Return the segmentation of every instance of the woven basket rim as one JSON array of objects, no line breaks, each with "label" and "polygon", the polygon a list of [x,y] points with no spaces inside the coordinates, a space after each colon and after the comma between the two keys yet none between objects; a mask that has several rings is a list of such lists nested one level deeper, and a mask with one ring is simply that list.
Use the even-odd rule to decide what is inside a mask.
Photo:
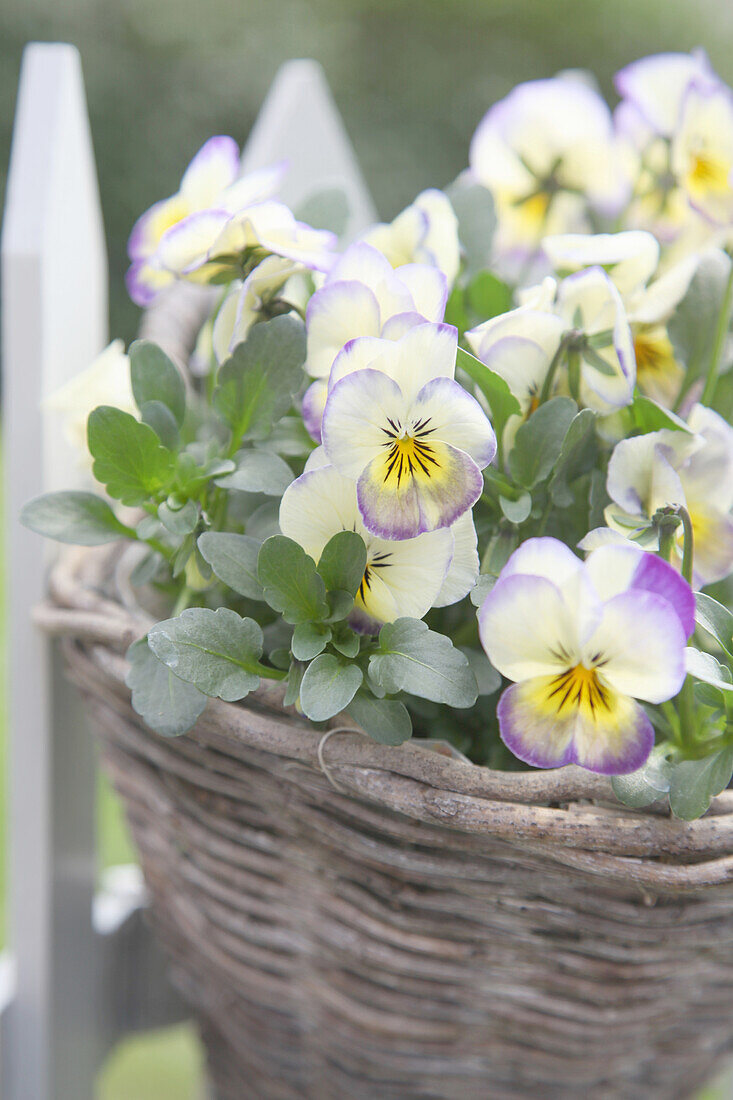
[{"label": "woven basket rim", "polygon": [[[416,819],[476,836],[491,836],[523,847],[546,850],[553,860],[572,867],[634,881],[647,890],[690,889],[733,880],[733,790],[720,794],[704,817],[689,823],[673,819],[660,805],[632,812],[615,800],[609,780],[572,766],[546,771],[504,772],[480,766],[409,741],[399,747],[383,746],[359,731],[351,719],[341,714],[319,730],[282,701],[282,685],[265,685],[238,704],[211,699],[194,730],[230,751],[237,743],[320,769],[338,790]],[[64,551],[49,576],[49,599],[36,610],[37,623],[48,633],[65,637],[87,652],[100,676],[129,705],[125,679],[129,666],[123,655],[132,642],[143,636],[154,620],[138,606],[128,581],[129,563],[118,546]],[[108,592],[112,580],[117,594]]]}]

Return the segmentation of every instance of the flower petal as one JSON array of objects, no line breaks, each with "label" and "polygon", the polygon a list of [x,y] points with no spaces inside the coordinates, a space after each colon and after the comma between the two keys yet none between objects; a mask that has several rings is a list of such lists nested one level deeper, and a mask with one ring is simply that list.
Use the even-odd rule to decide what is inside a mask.
[{"label": "flower petal", "polygon": [[692,591],[687,583],[673,567],[655,554],[645,552],[636,546],[627,543],[603,546],[590,553],[585,563],[586,570],[600,598],[606,601],[628,590],[653,592],[667,600],[676,613],[686,638],[690,636],[694,629],[695,601]]},{"label": "flower petal", "polygon": [[681,53],[662,53],[643,58],[626,66],[616,74],[614,81],[619,94],[632,102],[655,132],[667,136],[671,135],[678,123],[683,96],[690,83],[702,81],[707,84],[717,80],[706,54],[700,49],[689,54]]},{"label": "flower petal", "polygon": [[313,440],[320,444],[322,442],[321,431],[323,414],[328,395],[328,387],[325,379],[316,379],[308,388],[302,398],[302,416],[306,429]]},{"label": "flower petal", "polygon": [[467,453],[481,469],[491,462],[497,450],[495,433],[484,411],[476,399],[466,392],[460,384],[449,378],[435,378],[423,385],[411,406],[410,415],[413,425],[421,427],[419,437],[432,447],[434,439]]},{"label": "flower petal", "polygon": [[453,550],[451,562],[441,588],[432,605],[436,607],[448,606],[464,598],[474,587],[478,578],[480,565],[477,547],[477,536],[472,512],[468,511],[450,528],[453,539]]},{"label": "flower petal", "polygon": [[386,539],[407,539],[428,531],[450,526],[478,500],[484,487],[480,469],[466,453],[441,442],[435,442],[425,449],[430,453],[415,451],[413,444],[408,443],[404,452],[397,443],[396,450],[391,449],[377,455],[364,470],[357,483],[357,494],[361,515],[368,530]]},{"label": "flower petal", "polygon": [[372,369],[362,369],[341,379],[330,391],[323,416],[322,437],[326,451],[332,463],[346,476],[356,479],[374,458],[386,456],[390,442],[390,420],[397,424],[404,422],[408,407],[401,390],[395,381],[380,371]]},{"label": "flower petal", "polygon": [[370,537],[368,544],[368,570],[357,604],[361,603],[365,611],[375,620],[382,623],[402,617],[422,618],[435,603],[451,561],[453,539],[449,529],[442,529],[407,540],[391,541]]},{"label": "flower petal", "polygon": [[220,193],[234,181],[239,171],[240,164],[238,144],[230,137],[221,135],[210,138],[201,148],[189,164],[181,180],[180,191],[192,210],[199,210],[215,205]]},{"label": "flower petal", "polygon": [[660,245],[652,234],[642,230],[629,230],[620,233],[587,235],[579,234],[569,234],[545,237],[542,242],[542,249],[557,273],[562,276],[590,267],[603,267],[623,297],[646,284],[656,269],[659,261]]},{"label": "flower petal", "polygon": [[438,322],[443,321],[448,295],[448,283],[445,275],[436,267],[415,263],[402,266],[396,269],[396,274],[411,295],[415,310],[429,321]]},{"label": "flower petal", "polygon": [[[654,592],[635,589],[619,594],[604,603],[602,620],[584,647],[586,659],[597,665],[605,680],[615,691],[653,703],[663,702],[678,693],[685,678],[684,654],[686,635],[675,607],[666,599]],[[601,655],[600,662],[595,662],[596,653]]]},{"label": "flower petal", "polygon": [[502,575],[482,604],[478,616],[480,641],[494,667],[510,680],[522,680],[532,677],[556,674],[576,661],[578,654],[578,641],[572,614],[558,586],[545,577],[515,574],[506,577]]},{"label": "flower petal", "polygon": [[557,677],[540,676],[511,686],[502,694],[497,710],[502,740],[518,759],[535,767],[550,768],[575,763],[591,771],[606,774],[629,774],[643,765],[655,743],[653,727],[641,707],[626,696],[604,689],[602,706],[596,706],[594,712],[587,703],[587,693],[582,704],[568,702],[558,708]]},{"label": "flower petal", "polygon": [[328,283],[313,295],[308,305],[306,314],[308,355],[305,368],[311,376],[327,378],[337,354],[353,338],[366,336],[379,337],[381,331],[379,305],[372,291],[362,283],[354,281],[336,281]]},{"label": "flower petal", "polygon": [[158,246],[157,255],[160,265],[175,274],[187,274],[194,270],[205,262],[210,249],[229,220],[228,212],[222,210],[210,209],[194,213],[184,218],[164,233]]}]

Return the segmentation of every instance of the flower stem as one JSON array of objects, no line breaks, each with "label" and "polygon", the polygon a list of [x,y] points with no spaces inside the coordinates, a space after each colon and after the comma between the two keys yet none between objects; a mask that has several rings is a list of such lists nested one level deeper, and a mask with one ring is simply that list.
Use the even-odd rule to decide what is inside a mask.
[{"label": "flower stem", "polygon": [[175,604],[171,613],[171,617],[175,618],[181,614],[186,609],[190,606],[191,601],[195,594],[188,585],[184,585],[177,598]]},{"label": "flower stem", "polygon": [[[680,740],[684,750],[688,751],[694,746],[695,724],[695,711],[694,686],[692,678],[688,675],[685,680],[678,696],[678,705],[680,717]],[[691,518],[686,508],[680,507],[678,513],[683,523],[683,549],[682,574],[688,584],[692,585],[694,554],[694,539]]]},{"label": "flower stem", "polygon": [[538,405],[545,403],[549,398],[556,373],[566,351],[568,342],[568,337],[566,334],[561,340],[551,362],[545,377],[539,397]]},{"label": "flower stem", "polygon": [[700,400],[701,404],[708,405],[712,398],[717,378],[718,370],[730,324],[731,307],[733,303],[733,260],[731,260],[729,272],[717,321],[711,355],[704,386]]}]

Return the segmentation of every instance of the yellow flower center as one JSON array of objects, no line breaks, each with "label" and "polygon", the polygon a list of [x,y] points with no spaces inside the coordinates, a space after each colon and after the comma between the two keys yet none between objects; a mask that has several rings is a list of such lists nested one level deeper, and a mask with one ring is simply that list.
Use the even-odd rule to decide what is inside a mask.
[{"label": "yellow flower center", "polygon": [[551,198],[550,194],[543,192],[538,192],[529,197],[518,204],[519,210],[526,224],[535,228],[539,228],[544,222],[547,216]]},{"label": "yellow flower center", "polygon": [[573,710],[583,711],[586,717],[593,719],[597,716],[597,712],[609,712],[612,708],[612,700],[610,694],[599,678],[597,667],[589,668],[579,664],[553,677],[547,679],[546,693],[544,701],[547,708],[560,717]]},{"label": "yellow flower center", "polygon": [[694,191],[711,192],[719,194],[725,194],[729,191],[731,186],[730,182],[731,164],[727,159],[716,154],[706,151],[702,151],[692,156],[688,180],[689,188]]},{"label": "yellow flower center", "polygon": [[675,361],[673,347],[664,326],[641,326],[634,332],[634,344],[637,367],[637,376],[642,376],[646,373],[662,373]]},{"label": "yellow flower center", "polygon": [[376,552],[367,563],[364,574],[357,593],[357,600],[366,608],[368,598],[372,585],[375,572],[389,567],[390,563],[388,559],[393,555],[389,552]]},{"label": "yellow flower center", "polygon": [[426,439],[432,432],[429,418],[413,424],[409,432],[402,433],[399,425],[390,420],[388,429],[383,429],[388,438],[384,445],[387,450],[384,462],[382,478],[384,486],[392,489],[401,487],[403,479],[415,478],[428,480],[441,470],[441,463],[438,458],[436,449]]}]

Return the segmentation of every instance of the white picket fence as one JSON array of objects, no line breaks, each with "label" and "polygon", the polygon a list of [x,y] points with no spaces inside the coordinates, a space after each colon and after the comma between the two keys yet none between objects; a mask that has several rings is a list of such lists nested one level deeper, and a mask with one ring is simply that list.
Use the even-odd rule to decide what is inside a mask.
[{"label": "white picket fence", "polygon": [[[3,426],[6,472],[10,767],[10,951],[0,958],[0,1094],[4,1100],[85,1100],[93,1095],[94,1076],[110,1046],[128,1032],[181,1019],[183,1009],[163,978],[163,964],[141,918],[145,893],[135,868],[120,868],[107,875],[104,890],[95,896],[95,754],[72,689],[64,682],[57,650],[32,624],[31,610],[43,596],[50,549],[16,522],[21,504],[43,491],[78,485],[79,471],[54,419],[43,412],[43,398],[89,364],[107,342],[107,264],[104,234],[79,56],[73,45],[31,44],[24,54],[16,115],[2,240]],[[375,218],[372,202],[320,67],[310,60],[291,61],[279,71],[244,151],[243,164],[247,171],[286,158],[291,165],[282,196],[295,207],[315,192],[336,186],[346,193],[351,214],[347,234],[353,236]]]}]

